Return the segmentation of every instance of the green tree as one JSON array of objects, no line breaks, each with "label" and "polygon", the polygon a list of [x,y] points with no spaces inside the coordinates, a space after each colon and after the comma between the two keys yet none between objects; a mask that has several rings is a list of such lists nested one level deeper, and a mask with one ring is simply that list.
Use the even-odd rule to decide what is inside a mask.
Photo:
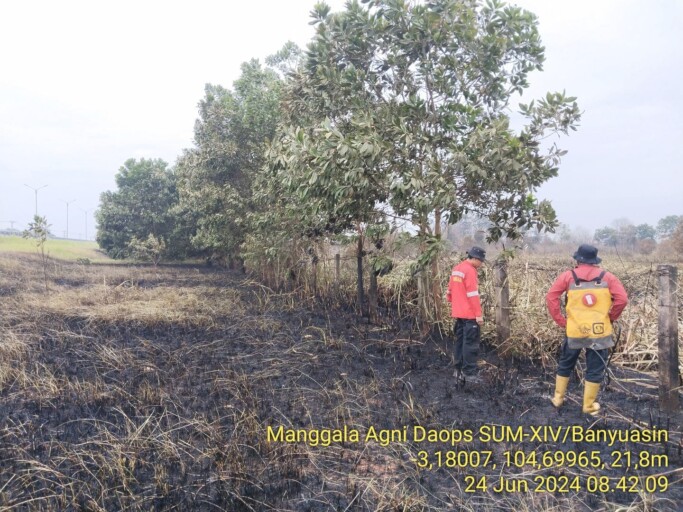
[{"label": "green tree", "polygon": [[673,215],[669,215],[659,220],[657,224],[657,234],[660,239],[665,239],[670,237],[676,229],[678,225],[680,220],[683,216]]},{"label": "green tree", "polygon": [[[345,230],[355,230],[357,249],[357,287],[358,303],[362,308],[364,301],[363,274],[363,261],[366,232],[384,221],[384,214],[375,207],[387,198],[387,191],[374,176],[380,163],[378,134],[368,123],[367,109],[373,102],[371,95],[358,88],[352,90],[353,83],[343,78],[332,80],[313,69],[319,61],[330,63],[330,41],[324,36],[310,44],[303,66],[291,69],[283,94],[283,115],[282,126],[268,153],[273,178],[285,184],[285,191],[297,204],[306,206],[299,209],[299,218],[305,234],[312,233],[318,238],[338,234]],[[329,7],[319,4],[314,12],[317,20],[329,15]],[[358,54],[354,59],[360,66],[364,58]],[[341,37],[345,35],[343,30],[336,30],[335,35]],[[353,14],[363,17],[363,10],[355,10]]]},{"label": "green tree", "polygon": [[199,118],[195,125],[194,148],[185,151],[177,165],[180,201],[175,213],[184,218],[192,219],[197,228],[191,242],[198,249],[229,258],[234,261],[239,260],[241,247],[248,229],[246,222],[248,212],[252,210],[252,185],[255,175],[264,164],[266,143],[272,139],[279,119],[279,103],[281,80],[274,70],[262,67],[256,59],[243,64],[241,77],[234,82],[232,91],[216,85],[206,85],[204,98],[199,105]]},{"label": "green tree", "polygon": [[134,258],[146,261],[151,261],[155,268],[164,256],[167,250],[166,244],[163,238],[157,237],[150,233],[146,239],[142,240],[134,236],[129,243],[130,254]]},{"label": "green tree", "polygon": [[609,227],[603,227],[595,231],[594,238],[595,241],[605,245],[616,246],[618,238],[618,233],[616,229]]},{"label": "green tree", "polygon": [[36,245],[40,253],[44,276],[44,283],[46,292],[49,291],[47,273],[47,268],[48,256],[45,251],[45,244],[50,234],[49,230],[50,226],[44,216],[35,215],[32,222],[30,222],[27,229],[22,234],[23,238],[35,240]]},{"label": "green tree", "polygon": [[654,239],[657,233],[656,229],[652,226],[646,223],[636,226],[635,231],[635,235],[638,240]]},{"label": "green tree", "polygon": [[280,180],[273,177],[270,170],[266,168],[255,177],[252,200],[253,208],[247,215],[249,230],[242,245],[242,254],[249,269],[259,273],[269,285],[278,288],[297,287],[303,284],[303,272],[305,263],[314,259],[317,254],[316,248],[324,233],[334,232],[325,217],[314,215],[311,205],[300,201]]},{"label": "green tree", "polygon": [[565,153],[554,144],[543,149],[543,138],[573,129],[581,116],[574,98],[551,92],[539,101],[519,106],[527,124],[519,131],[512,130],[508,114],[510,101],[528,86],[527,77],[532,70],[541,69],[544,58],[534,14],[496,2],[437,0],[422,4],[382,0],[370,0],[365,7],[350,1],[344,11],[333,15],[325,4],[318,4],[313,14],[318,31],[309,48],[299,84],[302,92],[293,104],[304,120],[314,120],[314,132],[303,122],[291,129],[288,143],[294,147],[283,151],[282,161],[301,199],[341,213],[363,216],[381,203],[389,206],[393,214],[409,219],[417,228],[420,241],[419,266],[424,269],[422,290],[432,289],[434,302],[442,295],[437,283],[429,285],[428,267],[436,275],[443,217],[453,224],[470,211],[490,219],[489,240],[518,237],[524,228],[553,229],[557,222],[551,204],[536,199],[532,193],[544,182],[557,174],[560,157]]},{"label": "green tree", "polygon": [[98,224],[97,243],[113,258],[125,258],[131,255],[130,244],[134,238],[145,240],[151,235],[158,239],[163,239],[166,246],[173,249],[164,256],[171,257],[185,257],[190,235],[182,229],[183,224],[178,224],[172,210],[178,200],[175,174],[162,159],[144,159],[140,160],[132,159],[127,160],[115,176],[117,190],[101,193],[100,205],[96,213],[96,219]]},{"label": "green tree", "polygon": [[[308,227],[302,234],[313,234],[317,238],[336,234],[349,229],[356,231],[357,283],[358,306],[362,308],[364,303],[363,270],[364,247],[367,231],[385,222],[385,216],[377,206],[387,198],[386,188],[380,187],[374,175],[375,168],[380,165],[379,154],[380,141],[375,139],[370,146],[363,126],[354,120],[347,123],[340,117],[333,120],[323,116],[325,111],[310,109],[306,114],[306,128],[298,127],[283,130],[273,144],[268,153],[274,173],[274,179],[282,182],[297,207],[299,223]],[[296,94],[310,94],[312,89],[310,85],[300,89],[295,86]],[[319,121],[316,125],[316,113]]]},{"label": "green tree", "polygon": [[637,229],[634,225],[629,223],[630,224],[624,224],[619,227],[617,233],[618,244],[628,249],[633,250],[635,249],[637,240]]}]

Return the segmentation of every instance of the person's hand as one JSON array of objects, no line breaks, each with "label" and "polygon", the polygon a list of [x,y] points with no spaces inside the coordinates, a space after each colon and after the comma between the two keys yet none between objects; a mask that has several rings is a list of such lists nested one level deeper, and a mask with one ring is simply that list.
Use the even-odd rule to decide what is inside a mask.
[{"label": "person's hand", "polygon": [[484,321],[483,318],[484,317],[476,317],[475,319],[477,323],[479,326],[483,326]]}]

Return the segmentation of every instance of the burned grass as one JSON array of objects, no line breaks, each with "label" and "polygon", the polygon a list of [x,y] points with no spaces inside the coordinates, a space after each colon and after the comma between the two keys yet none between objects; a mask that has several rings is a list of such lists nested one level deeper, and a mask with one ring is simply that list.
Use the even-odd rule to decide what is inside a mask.
[{"label": "burned grass", "polygon": [[[295,294],[276,294],[235,274],[200,268],[147,268],[61,264],[50,273],[49,293],[45,293],[36,261],[0,259],[0,288],[13,291],[0,296],[0,464],[0,510],[591,510],[674,510],[683,499],[680,418],[664,418],[656,412],[656,390],[649,375],[618,368],[609,389],[601,395],[606,415],[589,424],[580,412],[580,370],[570,384],[569,401],[560,415],[553,410],[547,399],[552,383],[552,368],[533,365],[529,358],[501,358],[491,350],[484,354],[483,383],[458,387],[453,384],[450,340],[416,341],[413,333],[359,321],[353,314],[298,299]],[[489,443],[476,434],[482,427],[524,429],[546,425],[601,430],[665,430],[668,442],[618,444],[508,438]],[[529,453],[581,452],[598,450],[607,467],[594,469],[555,465],[543,469],[530,464]],[[475,431],[473,438],[455,443],[416,441],[413,434],[416,425],[437,431]],[[268,427],[274,430],[293,433],[339,432],[340,439],[293,442],[268,439]],[[579,477],[581,489],[534,491],[536,477]],[[613,451],[651,454],[652,467],[615,468]],[[498,494],[492,490],[501,475],[529,482],[530,489]],[[662,475],[670,485],[665,492],[645,492],[643,486]],[[615,487],[622,476],[638,476],[644,483],[621,489]],[[468,491],[468,476],[489,481],[487,490]],[[472,454],[489,451],[497,466],[476,464]],[[525,462],[504,468],[505,452],[524,454]],[[611,479],[609,488],[586,489],[591,477]],[[448,452],[466,454],[459,464],[447,463]],[[418,468],[424,449],[432,469]],[[371,428],[394,436],[366,438]]]}]

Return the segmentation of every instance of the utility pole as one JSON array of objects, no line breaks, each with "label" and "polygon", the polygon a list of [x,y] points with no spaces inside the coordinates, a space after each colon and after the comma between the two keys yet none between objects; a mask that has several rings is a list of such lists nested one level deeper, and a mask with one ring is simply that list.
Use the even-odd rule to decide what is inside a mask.
[{"label": "utility pole", "polygon": [[33,190],[34,190],[35,196],[35,214],[37,217],[38,213],[38,206],[37,208],[38,202],[38,191],[48,186],[49,185],[44,185],[40,187],[36,188],[30,186],[26,184],[23,184],[27,187]]},{"label": "utility pole", "polygon": [[10,229],[13,230],[14,230],[14,224],[18,222],[13,220],[8,220],[6,221],[0,221],[3,222],[10,223]]},{"label": "utility pole", "polygon": [[66,204],[66,239],[70,238],[69,237],[69,205],[77,200],[75,199],[68,201],[62,200],[60,200]]},{"label": "utility pole", "polygon": [[87,219],[88,213],[92,211],[92,207],[91,209],[85,209],[79,208],[84,212],[85,226],[85,240],[88,240],[87,229]]}]

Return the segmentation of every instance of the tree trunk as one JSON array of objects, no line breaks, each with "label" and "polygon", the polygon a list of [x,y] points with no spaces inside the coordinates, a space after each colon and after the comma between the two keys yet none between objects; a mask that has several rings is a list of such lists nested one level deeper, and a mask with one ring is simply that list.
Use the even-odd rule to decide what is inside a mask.
[{"label": "tree trunk", "polygon": [[358,233],[357,260],[357,295],[358,305],[359,309],[362,315],[364,308],[364,299],[363,276],[363,236],[361,230],[359,226]]},{"label": "tree trunk", "polygon": [[[431,328],[431,308],[430,304],[431,288],[431,283],[429,277],[429,268],[422,268],[417,277],[418,281],[419,324],[419,329],[423,339],[428,335]],[[427,234],[426,220],[421,227],[422,241],[420,245],[420,254],[426,253],[426,244],[423,237]]]},{"label": "tree trunk", "polygon": [[[432,261],[431,273],[431,277],[434,321],[439,323],[442,319],[442,297],[441,284],[439,278],[439,258],[437,257]],[[441,210],[436,208],[435,213],[434,235],[438,238],[441,236]]]}]

